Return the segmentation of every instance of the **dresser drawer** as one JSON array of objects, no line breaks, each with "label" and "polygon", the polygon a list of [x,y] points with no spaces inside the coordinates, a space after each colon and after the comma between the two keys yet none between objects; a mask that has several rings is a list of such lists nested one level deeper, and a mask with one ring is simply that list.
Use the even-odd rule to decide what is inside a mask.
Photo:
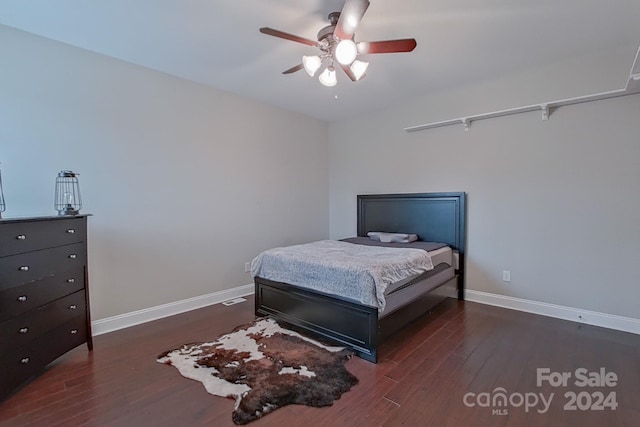
[{"label": "dresser drawer", "polygon": [[45,365],[39,358],[35,346],[27,346],[12,351],[0,356],[0,366],[2,366],[0,373],[0,399],[2,399],[14,389],[41,371]]},{"label": "dresser drawer", "polygon": [[0,258],[0,291],[6,289],[33,281],[61,272],[67,271],[85,265],[86,258],[85,247],[85,243],[78,243],[69,245]]},{"label": "dresser drawer", "polygon": [[60,219],[45,221],[31,221],[0,223],[0,257],[63,245],[85,241],[86,239],[86,217],[80,217],[78,218]]},{"label": "dresser drawer", "polygon": [[25,346],[45,333],[61,325],[78,316],[86,316],[85,291],[80,291],[73,294],[57,300],[0,324],[0,354],[3,354],[16,348]]},{"label": "dresser drawer", "polygon": [[77,317],[56,328],[46,335],[44,335],[25,346],[16,349],[0,356],[0,365],[2,369],[0,373],[0,400],[7,396],[11,391],[39,372],[48,364],[63,354],[87,341],[86,319],[82,317]]},{"label": "dresser drawer", "polygon": [[13,317],[85,288],[85,280],[84,265],[72,270],[52,276],[49,276],[43,279],[7,289],[0,290],[0,323],[1,323]]}]

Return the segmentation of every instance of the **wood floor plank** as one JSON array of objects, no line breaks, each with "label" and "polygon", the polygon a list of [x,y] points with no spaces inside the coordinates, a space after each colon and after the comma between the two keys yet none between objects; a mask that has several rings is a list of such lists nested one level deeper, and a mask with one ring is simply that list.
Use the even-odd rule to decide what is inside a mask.
[{"label": "wood floor plank", "polygon": [[[380,349],[380,363],[375,365],[358,358],[349,360],[346,367],[359,378],[359,384],[329,407],[315,408],[293,405],[282,408],[252,423],[252,427],[289,426],[383,426],[387,427],[428,425],[447,426],[636,426],[640,415],[640,336],[473,303],[448,300],[384,342]],[[209,341],[253,319],[253,298],[231,307],[217,305],[94,337],[94,352],[89,353],[84,346],[76,348],[53,363],[37,378],[0,404],[0,427],[104,426],[121,427],[148,425],[172,427],[179,425],[232,427],[233,400],[208,395],[200,383],[180,376],[176,370],[156,362],[157,354],[188,342]],[[596,373],[601,367],[618,375],[616,387],[577,387],[572,380],[566,387],[555,387],[545,383],[539,386],[536,377],[538,368],[575,374],[577,367]],[[481,406],[476,399],[481,392],[490,394],[502,388],[507,393],[555,395],[547,411],[510,404],[504,407]],[[618,405],[615,411],[565,410],[566,392],[597,392],[615,392]],[[470,392],[474,395],[469,406],[464,399]],[[499,414],[494,409],[507,410]]]}]

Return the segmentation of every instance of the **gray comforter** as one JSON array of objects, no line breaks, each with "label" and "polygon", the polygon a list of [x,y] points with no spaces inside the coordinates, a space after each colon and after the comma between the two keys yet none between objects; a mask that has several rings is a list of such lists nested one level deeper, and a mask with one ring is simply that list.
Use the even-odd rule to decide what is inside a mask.
[{"label": "gray comforter", "polygon": [[257,276],[278,282],[282,282],[348,298],[366,305],[377,307],[382,312],[385,307],[384,292],[389,284],[420,274],[433,269],[430,255],[423,249],[395,248],[368,246],[333,240],[324,240],[305,244],[270,249],[261,253],[251,262],[251,273],[253,277]]}]

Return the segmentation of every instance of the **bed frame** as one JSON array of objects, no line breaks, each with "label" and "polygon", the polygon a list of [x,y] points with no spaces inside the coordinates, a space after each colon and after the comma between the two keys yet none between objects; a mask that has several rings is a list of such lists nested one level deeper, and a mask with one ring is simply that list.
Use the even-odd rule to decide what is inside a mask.
[{"label": "bed frame", "polygon": [[399,309],[379,319],[377,308],[359,304],[343,298],[288,284],[255,277],[255,314],[261,316],[269,316],[296,329],[322,337],[353,349],[357,355],[376,364],[378,355],[378,346],[384,338],[427,312],[446,297],[445,287],[456,287],[458,300],[464,299],[464,279],[466,228],[466,194],[462,192],[426,193],[357,195],[357,236],[367,236],[368,231],[406,232],[418,234],[421,240],[446,243],[458,252],[459,260],[455,278]]}]

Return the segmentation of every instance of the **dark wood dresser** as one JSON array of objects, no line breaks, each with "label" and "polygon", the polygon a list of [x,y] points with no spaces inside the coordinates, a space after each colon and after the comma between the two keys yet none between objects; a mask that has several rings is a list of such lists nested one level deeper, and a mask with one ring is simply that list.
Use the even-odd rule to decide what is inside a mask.
[{"label": "dark wood dresser", "polygon": [[92,350],[87,274],[87,214],[70,217],[59,216],[7,219],[0,219],[0,402],[17,388],[43,370],[45,366],[66,352],[84,343]]}]

